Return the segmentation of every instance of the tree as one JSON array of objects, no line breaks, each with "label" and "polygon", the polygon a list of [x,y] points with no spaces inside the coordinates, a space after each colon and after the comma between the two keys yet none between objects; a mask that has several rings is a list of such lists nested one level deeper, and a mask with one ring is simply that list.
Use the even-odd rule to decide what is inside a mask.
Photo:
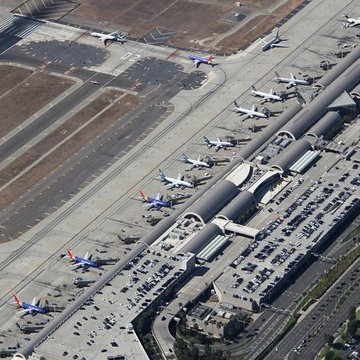
[{"label": "tree", "polygon": [[325,333],[324,336],[324,338],[327,344],[331,347],[334,341],[334,336],[331,335],[327,333]]},{"label": "tree", "polygon": [[347,327],[347,331],[348,335],[352,337],[353,336],[354,336],[356,332],[358,327],[357,320],[355,319],[356,320],[352,320],[348,322]]},{"label": "tree", "polygon": [[349,311],[348,320],[351,321],[356,319],[356,309],[354,306],[350,308]]},{"label": "tree", "polygon": [[336,355],[334,351],[333,350],[329,350],[325,355],[325,360],[340,360],[340,356]]}]

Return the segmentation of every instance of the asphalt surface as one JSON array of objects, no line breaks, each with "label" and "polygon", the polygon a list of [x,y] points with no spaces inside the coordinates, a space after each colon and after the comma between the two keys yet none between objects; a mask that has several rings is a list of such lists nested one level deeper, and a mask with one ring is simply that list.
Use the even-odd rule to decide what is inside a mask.
[{"label": "asphalt surface", "polygon": [[[277,299],[272,302],[272,308],[265,309],[252,325],[251,324],[238,343],[226,346],[223,350],[227,350],[231,351],[232,355],[239,355],[247,353],[249,359],[255,358],[278,336],[289,319],[289,315],[296,307],[298,302],[302,299],[303,295],[322,274],[330,269],[331,263],[318,260],[309,265],[304,272],[287,287]],[[349,229],[324,251],[323,255],[334,258],[338,258],[350,250],[355,245],[352,240],[342,243],[342,240],[350,229]],[[358,223],[359,219],[353,222],[353,227]],[[281,343],[276,348],[281,349]]]},{"label": "asphalt surface", "polygon": [[[142,92],[145,96],[139,106],[118,120],[111,129],[98,137],[90,144],[67,161],[46,179],[27,191],[21,199],[16,201],[0,213],[1,233],[3,237],[14,238],[58,208],[75,194],[91,180],[93,175],[99,174],[111,165],[116,160],[129,150],[147,130],[157,124],[167,110],[166,104],[182,87],[182,80],[189,78],[187,74],[181,72],[179,66],[173,63],[151,58],[146,58],[134,64],[126,71],[116,78],[102,74],[94,74],[90,79],[98,81],[101,85],[116,86],[135,89]],[[4,160],[34,137],[39,134],[82,101],[99,89],[99,86],[87,81],[81,87],[61,101],[2,145],[0,147],[0,159]]]},{"label": "asphalt surface", "polygon": [[[326,342],[324,334],[334,335],[337,330],[347,319],[350,307],[355,306],[359,303],[360,269],[360,259],[349,269],[346,274],[337,281],[336,286],[333,286],[321,299],[316,305],[287,335],[267,357],[269,359],[314,359]],[[349,291],[349,297],[341,304],[340,300]],[[302,344],[302,348],[296,353],[294,349]],[[354,289],[350,289],[353,285]]]},{"label": "asphalt surface", "polygon": [[21,40],[28,34],[41,25],[43,22],[38,20],[19,17],[9,15],[0,25],[0,54],[4,52]]}]

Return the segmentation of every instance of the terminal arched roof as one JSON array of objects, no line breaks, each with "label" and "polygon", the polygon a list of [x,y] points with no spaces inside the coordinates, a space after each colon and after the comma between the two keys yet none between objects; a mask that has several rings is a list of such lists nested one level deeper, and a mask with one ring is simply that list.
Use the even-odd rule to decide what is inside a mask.
[{"label": "terminal arched roof", "polygon": [[240,217],[242,213],[248,212],[251,208],[257,204],[257,201],[253,193],[247,191],[243,191],[229,204],[219,213],[218,217],[228,220],[236,221]]},{"label": "terminal arched roof", "polygon": [[185,212],[184,217],[194,217],[199,221],[205,224],[212,218],[237,195],[238,195],[240,191],[236,185],[232,182],[227,180],[221,180],[213,186],[206,195],[201,198],[196,202]]},{"label": "terminal arched roof", "polygon": [[195,254],[197,254],[217,236],[222,234],[221,228],[213,223],[209,223],[203,227],[193,238],[180,249],[179,253],[185,253],[189,252]]},{"label": "terminal arched roof", "polygon": [[339,113],[334,111],[331,111],[326,114],[313,126],[309,129],[306,135],[316,137],[326,136],[330,131],[332,129],[337,126],[341,123],[341,117]]},{"label": "terminal arched roof", "polygon": [[294,142],[287,147],[275,158],[274,157],[270,163],[273,169],[277,169],[285,173],[305,152],[311,148],[311,144],[305,139],[294,141]]}]

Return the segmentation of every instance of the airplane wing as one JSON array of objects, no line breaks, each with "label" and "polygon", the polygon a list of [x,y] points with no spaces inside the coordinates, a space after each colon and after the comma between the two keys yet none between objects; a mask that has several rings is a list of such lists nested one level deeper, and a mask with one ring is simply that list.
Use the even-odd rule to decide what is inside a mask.
[{"label": "airplane wing", "polygon": [[200,63],[200,61],[198,60],[194,60],[194,65],[197,69],[199,67]]},{"label": "airplane wing", "polygon": [[32,310],[30,309],[23,309],[19,311],[16,313],[20,316],[27,314],[30,314],[28,313],[32,314]]},{"label": "airplane wing", "polygon": [[176,186],[176,184],[172,183],[170,183],[166,185],[165,186],[166,189],[170,189]]},{"label": "airplane wing", "polygon": [[144,207],[146,208],[147,207],[156,207],[156,204],[154,203],[147,203],[142,206]]},{"label": "airplane wing", "polygon": [[178,175],[177,180],[182,180],[183,178],[183,177],[180,171],[179,171]]},{"label": "airplane wing", "polygon": [[249,114],[244,114],[240,116],[240,119],[243,121],[249,117]]},{"label": "airplane wing", "polygon": [[88,251],[87,251],[84,257],[84,259],[87,259],[85,260],[89,259],[89,255]]},{"label": "airplane wing", "polygon": [[272,47],[277,47],[288,48],[288,46],[284,44],[274,43],[276,44],[272,44]]},{"label": "airplane wing", "polygon": [[81,263],[76,263],[74,264],[69,266],[69,267],[71,270],[75,270],[83,266],[83,264]]},{"label": "airplane wing", "polygon": [[31,305],[37,306],[36,305],[36,297],[34,297],[31,303]]},{"label": "airplane wing", "polygon": [[162,199],[162,195],[159,193],[161,192],[157,193],[156,200],[161,200]]}]

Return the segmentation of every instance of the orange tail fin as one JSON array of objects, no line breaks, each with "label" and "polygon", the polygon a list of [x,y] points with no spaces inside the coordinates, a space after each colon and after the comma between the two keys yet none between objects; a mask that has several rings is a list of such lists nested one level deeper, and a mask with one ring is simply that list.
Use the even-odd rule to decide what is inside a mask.
[{"label": "orange tail fin", "polygon": [[144,192],[145,191],[140,190],[140,193],[144,201],[148,201],[148,198]]},{"label": "orange tail fin", "polygon": [[72,259],[74,260],[75,259],[75,255],[72,253],[70,249],[67,249],[68,256]]},{"label": "orange tail fin", "polygon": [[19,297],[17,296],[19,295],[14,294],[15,303],[21,306],[21,301]]}]

